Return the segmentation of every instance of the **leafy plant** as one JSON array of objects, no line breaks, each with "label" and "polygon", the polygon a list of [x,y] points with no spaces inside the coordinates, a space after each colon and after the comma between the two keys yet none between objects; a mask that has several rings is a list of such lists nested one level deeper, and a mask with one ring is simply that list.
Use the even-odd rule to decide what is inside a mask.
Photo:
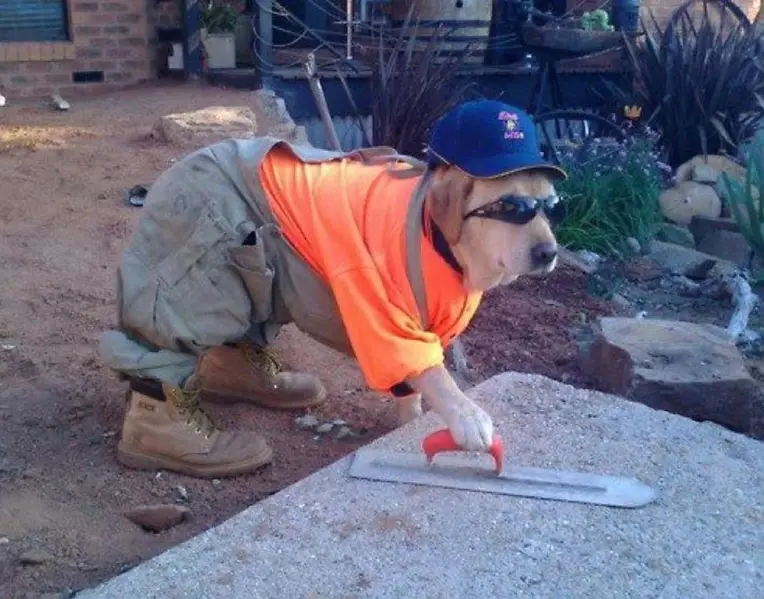
[{"label": "leafy plant", "polygon": [[[751,249],[760,259],[764,259],[764,204],[761,200],[764,195],[764,131],[759,130],[754,136],[749,146],[745,151],[746,180],[744,184],[732,177],[727,173],[722,173],[720,183],[724,197],[729,203],[731,212],[741,232]],[[756,277],[761,281],[764,277],[760,274]]]},{"label": "leafy plant", "polygon": [[450,40],[450,32],[441,29],[419,33],[419,22],[411,24],[413,5],[398,32],[379,31],[371,36],[374,43],[371,48],[362,49],[358,55],[371,69],[370,89],[372,98],[373,145],[389,145],[402,153],[420,157],[427,142],[431,128],[440,117],[463,100],[474,83],[464,75],[462,68],[473,52],[474,45],[467,44],[456,52]]},{"label": "leafy plant", "polygon": [[221,3],[211,0],[202,8],[201,17],[204,26],[209,34],[222,33],[230,33],[234,31],[236,27],[238,18],[238,11],[229,3],[225,2]]},{"label": "leafy plant", "polygon": [[654,236],[662,220],[658,197],[665,180],[657,150],[657,135],[647,128],[644,133],[627,137],[623,142],[605,139],[593,139],[561,151],[561,166],[568,172],[569,178],[557,185],[558,192],[565,201],[566,214],[557,233],[561,243],[575,250],[583,249],[605,254],[627,251],[626,241],[630,236],[644,245]]},{"label": "leafy plant", "polygon": [[[651,11],[651,26],[643,21],[644,37],[636,40],[624,38],[635,77],[635,92],[649,122],[660,131],[662,143],[666,149],[669,165],[676,167],[697,155],[734,150],[753,135],[757,124],[764,116],[764,71],[759,50],[761,34],[723,1],[693,0],[680,7],[665,30],[661,29]],[[699,24],[697,4],[702,4]]]},{"label": "leafy plant", "polygon": [[610,16],[607,11],[600,8],[593,11],[585,11],[581,17],[582,29],[589,31],[614,31],[614,27],[610,22]]}]

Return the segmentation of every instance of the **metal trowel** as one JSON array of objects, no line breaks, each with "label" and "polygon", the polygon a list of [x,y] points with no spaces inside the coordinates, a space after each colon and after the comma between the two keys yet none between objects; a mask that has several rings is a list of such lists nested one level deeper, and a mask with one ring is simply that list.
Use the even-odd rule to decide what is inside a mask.
[{"label": "metal trowel", "polygon": [[439,453],[460,451],[449,430],[445,429],[431,434],[422,443],[423,453],[405,453],[361,448],[355,454],[349,472],[351,477],[370,480],[449,488],[471,491],[627,508],[643,507],[657,499],[657,492],[636,479],[525,467],[504,467],[504,451],[501,437],[497,435],[488,451],[494,462],[492,470],[477,464],[474,456],[456,455],[443,456],[434,464],[434,457]]}]

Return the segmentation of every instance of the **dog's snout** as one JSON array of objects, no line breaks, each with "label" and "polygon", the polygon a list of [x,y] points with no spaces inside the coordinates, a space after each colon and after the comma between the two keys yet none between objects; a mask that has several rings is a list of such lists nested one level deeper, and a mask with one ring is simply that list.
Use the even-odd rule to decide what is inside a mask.
[{"label": "dog's snout", "polygon": [[547,266],[553,262],[557,255],[558,251],[556,243],[542,242],[544,243],[539,243],[532,247],[531,252],[531,257],[535,267],[540,268]]}]

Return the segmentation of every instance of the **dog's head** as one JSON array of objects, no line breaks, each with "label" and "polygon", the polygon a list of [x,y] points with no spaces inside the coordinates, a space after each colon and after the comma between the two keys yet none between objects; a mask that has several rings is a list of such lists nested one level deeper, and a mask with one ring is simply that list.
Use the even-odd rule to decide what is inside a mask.
[{"label": "dog's head", "polygon": [[553,178],[549,171],[541,169],[524,171],[493,179],[476,179],[453,167],[440,167],[436,171],[427,196],[428,209],[434,222],[443,233],[463,271],[465,285],[469,290],[482,291],[511,282],[523,275],[549,273],[555,268],[557,261],[557,241],[543,206],[551,207],[556,195]]}]

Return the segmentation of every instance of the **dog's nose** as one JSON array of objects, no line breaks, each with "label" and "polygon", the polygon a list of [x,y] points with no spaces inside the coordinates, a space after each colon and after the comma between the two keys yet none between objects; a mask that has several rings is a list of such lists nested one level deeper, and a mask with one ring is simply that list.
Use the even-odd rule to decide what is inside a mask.
[{"label": "dog's nose", "polygon": [[531,252],[531,256],[534,266],[539,267],[545,267],[552,263],[556,257],[558,252],[557,245],[554,243],[543,242],[545,243],[540,243],[532,247]]}]

